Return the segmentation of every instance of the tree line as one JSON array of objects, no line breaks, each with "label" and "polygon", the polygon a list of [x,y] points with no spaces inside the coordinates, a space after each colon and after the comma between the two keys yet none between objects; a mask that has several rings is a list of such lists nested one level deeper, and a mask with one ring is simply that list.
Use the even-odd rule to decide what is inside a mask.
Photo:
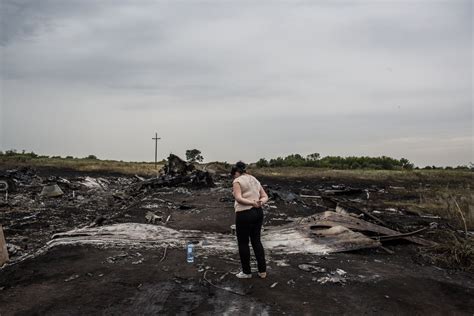
[{"label": "tree line", "polygon": [[2,157],[21,160],[36,159],[49,159],[47,158],[56,159],[79,159],[98,160],[97,156],[93,155],[89,155],[85,157],[81,158],[78,158],[71,156],[62,157],[57,155],[58,156],[53,156],[41,155],[37,154],[32,151],[27,153],[24,149],[20,152],[14,149],[10,149],[12,150],[6,150],[5,152],[1,151],[0,152],[0,157]]},{"label": "tree line", "polygon": [[[269,160],[262,158],[256,163],[256,166],[261,168],[272,167],[309,167],[335,169],[363,169],[386,170],[405,170],[420,169],[414,166],[414,164],[405,158],[397,159],[385,156],[377,157],[373,157],[363,156],[359,157],[355,156],[344,157],[338,156],[329,156],[323,157],[318,153],[314,153],[304,157],[299,154],[293,154],[283,157],[273,158]],[[449,169],[466,170],[473,169],[471,164],[470,166],[446,167],[427,166],[422,169]]]},{"label": "tree line", "polygon": [[[256,166],[260,168],[275,167],[308,167],[334,169],[362,169],[385,170],[405,170],[420,169],[419,167],[415,167],[414,164],[405,158],[397,159],[385,156],[377,157],[373,157],[363,156],[359,157],[355,156],[344,157],[338,156],[329,156],[323,157],[318,153],[313,153],[305,157],[299,154],[292,154],[285,157],[281,157],[269,159],[262,158],[256,162]],[[20,161],[26,161],[32,159],[76,159],[99,160],[96,155],[91,155],[81,158],[76,158],[72,156],[60,157],[62,156],[51,156],[39,155],[33,152],[27,152],[24,150],[20,152],[13,150],[0,151],[0,159],[8,159]],[[186,150],[186,160],[193,163],[202,162],[204,158],[200,150],[196,149]],[[470,162],[469,166],[446,167],[428,166],[421,169],[430,170],[469,170],[474,171],[474,164]]]}]

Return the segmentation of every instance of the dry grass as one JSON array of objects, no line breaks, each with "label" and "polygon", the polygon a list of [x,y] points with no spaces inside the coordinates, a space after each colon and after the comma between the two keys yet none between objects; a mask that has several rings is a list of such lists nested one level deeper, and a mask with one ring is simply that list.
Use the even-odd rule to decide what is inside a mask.
[{"label": "dry grass", "polygon": [[404,207],[420,213],[437,215],[450,220],[456,228],[465,231],[474,228],[474,194],[469,187],[448,188],[442,187],[436,187],[438,188],[426,189],[421,189],[414,191],[420,197],[415,201],[405,201],[393,203],[395,205],[399,207]]},{"label": "dry grass", "polygon": [[474,271],[474,238],[466,238],[458,236],[455,232],[449,231],[443,231],[438,237],[439,241],[438,245],[427,248],[421,248],[419,251],[420,256],[426,261],[444,268],[453,268],[468,271]]},{"label": "dry grass", "polygon": [[[48,158],[44,159],[34,159],[26,161],[7,161],[1,163],[13,167],[19,167],[23,166],[34,167],[39,167],[62,168],[85,172],[108,172],[128,174],[132,175],[136,174],[141,175],[155,175],[157,171],[156,171],[154,163],[140,162],[126,162],[106,160],[78,159],[69,159]],[[158,170],[162,168],[163,164],[158,164]]]},{"label": "dry grass", "polygon": [[455,179],[456,181],[471,182],[472,184],[474,173],[470,171],[444,170],[414,170],[408,171],[386,170],[364,170],[360,169],[354,170],[343,170],[323,169],[307,167],[282,167],[280,168],[255,168],[251,169],[253,173],[257,175],[282,177],[291,178],[300,178],[329,177],[339,179],[348,179],[371,180],[383,181],[390,180],[412,182],[436,182],[440,181],[444,182],[448,179]]}]

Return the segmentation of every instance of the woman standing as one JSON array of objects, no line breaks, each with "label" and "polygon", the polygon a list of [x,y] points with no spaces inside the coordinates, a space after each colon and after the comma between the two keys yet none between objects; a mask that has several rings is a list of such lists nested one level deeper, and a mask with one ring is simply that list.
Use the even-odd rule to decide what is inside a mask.
[{"label": "woman standing", "polygon": [[239,278],[251,278],[249,238],[257,260],[259,278],[266,278],[266,266],[264,250],[260,237],[263,220],[263,214],[262,205],[268,201],[268,196],[257,179],[251,175],[246,173],[246,166],[244,162],[239,162],[231,169],[231,174],[234,178],[233,183],[233,194],[235,199],[236,225],[236,230],[240,259],[241,259],[242,271],[235,275]]}]

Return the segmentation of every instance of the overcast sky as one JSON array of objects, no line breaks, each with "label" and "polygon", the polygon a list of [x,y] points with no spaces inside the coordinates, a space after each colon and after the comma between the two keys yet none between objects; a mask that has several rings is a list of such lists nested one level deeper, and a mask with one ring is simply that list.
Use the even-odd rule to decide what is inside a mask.
[{"label": "overcast sky", "polygon": [[419,165],[458,165],[473,162],[473,2],[469,0],[329,1],[126,1],[0,0],[1,17],[0,150],[15,148],[44,154],[83,156],[94,154],[101,158],[124,160],[154,160],[154,132],[159,132],[159,155],[162,159],[172,152],[183,156],[186,149],[199,148],[207,161],[252,161],[295,153],[307,154],[318,152],[324,155],[359,155],[405,157]]}]

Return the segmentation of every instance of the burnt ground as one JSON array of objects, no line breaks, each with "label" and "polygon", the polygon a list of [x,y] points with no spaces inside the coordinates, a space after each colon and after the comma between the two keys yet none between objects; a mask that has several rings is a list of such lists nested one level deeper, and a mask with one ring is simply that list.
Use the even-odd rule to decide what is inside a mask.
[{"label": "burnt ground", "polygon": [[[190,229],[229,234],[234,219],[229,179],[218,179],[216,188],[193,189],[189,188],[159,188],[135,192],[128,190],[140,180],[134,177],[96,172],[92,174],[77,173],[72,170],[43,169],[24,177],[16,193],[10,194],[8,201],[0,200],[0,218],[13,262],[0,270],[0,315],[46,314],[50,315],[121,314],[221,314],[270,315],[369,314],[402,315],[424,314],[437,315],[472,315],[474,311],[474,279],[472,273],[434,265],[419,258],[419,245],[394,240],[384,245],[392,254],[380,248],[319,256],[302,254],[284,256],[267,253],[269,270],[267,279],[238,280],[232,273],[239,271],[237,248],[233,257],[205,256],[196,252],[195,263],[187,263],[185,249],[164,249],[97,248],[90,246],[58,246],[41,255],[19,261],[22,256],[34,253],[48,242],[54,233],[88,225],[95,222],[106,224],[130,222],[146,223],[145,214],[150,211],[166,220],[171,215],[166,225],[175,229]],[[379,182],[341,179],[262,177],[261,181],[273,195],[272,202],[265,212],[265,225],[279,225],[335,207],[335,200],[355,209],[365,207],[392,228],[406,233],[436,222],[438,228],[425,231],[416,236],[436,240],[439,231],[450,229],[452,225],[445,220],[418,214],[403,208],[392,209],[398,200],[411,201],[419,198],[411,191],[420,183]],[[346,272],[343,282],[322,284],[317,281],[328,273],[302,270],[297,265],[309,263],[331,272],[341,269]],[[57,182],[65,194],[56,198],[39,197],[42,186],[47,180]],[[444,185],[432,182],[431,186]],[[300,198],[301,194],[313,197]],[[370,200],[365,199],[369,190]]]}]

